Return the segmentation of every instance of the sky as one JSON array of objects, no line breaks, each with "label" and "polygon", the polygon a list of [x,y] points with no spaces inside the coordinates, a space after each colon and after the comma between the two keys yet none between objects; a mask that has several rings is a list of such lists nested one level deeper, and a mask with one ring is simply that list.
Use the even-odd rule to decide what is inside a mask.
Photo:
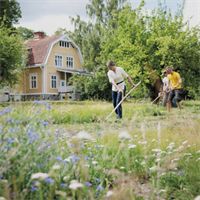
[{"label": "sky", "polygon": [[[14,26],[18,27],[20,26],[37,31],[42,31],[46,32],[49,36],[53,35],[55,31],[59,28],[66,28],[66,30],[74,31],[74,28],[70,21],[70,17],[75,17],[80,14],[81,20],[88,21],[90,20],[86,13],[86,6],[89,2],[89,0],[17,0],[20,4],[21,9],[22,13],[22,17],[23,18],[19,19],[19,23]],[[200,0],[186,0],[184,12],[184,20],[188,20],[192,15],[193,17],[190,21],[190,28],[200,23]],[[171,8],[172,13],[175,13],[178,4],[182,4],[182,0],[165,0],[168,8]],[[146,0],[145,8],[149,11],[157,7],[157,0]],[[142,0],[129,0],[133,9],[137,8]]]}]

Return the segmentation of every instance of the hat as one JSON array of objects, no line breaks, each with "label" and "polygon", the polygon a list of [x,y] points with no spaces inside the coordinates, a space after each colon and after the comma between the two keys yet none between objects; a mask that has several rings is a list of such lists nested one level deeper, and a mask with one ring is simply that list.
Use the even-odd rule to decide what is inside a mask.
[{"label": "hat", "polygon": [[164,71],[163,70],[162,75],[164,75],[168,72]]}]

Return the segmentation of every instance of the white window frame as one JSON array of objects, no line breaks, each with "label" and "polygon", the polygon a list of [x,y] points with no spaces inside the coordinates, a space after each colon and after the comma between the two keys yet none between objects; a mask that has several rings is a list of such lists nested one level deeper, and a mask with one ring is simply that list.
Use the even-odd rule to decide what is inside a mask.
[{"label": "white window frame", "polygon": [[[72,69],[74,68],[74,56],[70,55],[66,55],[66,66],[67,68]],[[67,58],[72,58],[73,60],[73,66],[72,67],[68,67],[67,64],[68,59]],[[70,60],[70,62],[71,62],[71,61]]]},{"label": "white window frame", "polygon": [[[54,57],[55,66],[58,67],[63,67],[63,55],[61,54],[56,53]],[[62,58],[62,66],[56,65],[56,55],[57,57],[57,64],[59,64],[59,60],[58,56],[61,56]]]},{"label": "white window frame", "polygon": [[[50,89],[57,89],[58,87],[58,74],[54,73],[50,73]],[[55,76],[56,77],[55,81],[56,79],[56,88],[52,87],[52,79],[53,81],[52,76]]]},{"label": "white window frame", "polygon": [[68,48],[69,50],[70,46],[70,43],[66,41],[61,41],[63,40],[59,41],[59,46],[63,48]]},{"label": "white window frame", "polygon": [[[30,73],[29,76],[29,88],[32,89],[38,89],[38,73]],[[36,77],[36,81],[35,79],[36,83],[36,87],[34,88],[32,88],[32,78],[33,76]]]}]

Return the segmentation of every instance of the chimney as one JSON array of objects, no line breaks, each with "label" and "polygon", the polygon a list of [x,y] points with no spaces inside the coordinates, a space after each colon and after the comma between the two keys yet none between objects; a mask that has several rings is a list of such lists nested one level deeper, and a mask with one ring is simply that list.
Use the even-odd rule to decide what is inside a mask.
[{"label": "chimney", "polygon": [[39,40],[43,38],[44,38],[44,32],[39,32],[41,31],[37,32],[34,32],[34,40]]}]

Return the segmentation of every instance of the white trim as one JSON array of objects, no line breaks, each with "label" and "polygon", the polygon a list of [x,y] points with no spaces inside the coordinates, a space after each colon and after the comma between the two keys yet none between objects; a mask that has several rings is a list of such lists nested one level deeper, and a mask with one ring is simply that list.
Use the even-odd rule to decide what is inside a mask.
[{"label": "white trim", "polygon": [[[29,93],[27,94],[21,93],[16,95],[39,95],[38,94],[42,95],[44,93]],[[8,95],[15,95],[17,94],[15,93],[11,93]]]},{"label": "white trim", "polygon": [[[50,73],[50,89],[58,89],[58,73]],[[56,82],[56,88],[52,88],[52,83],[51,85],[52,81],[51,76],[56,76],[56,80],[55,78]]]},{"label": "white trim", "polygon": [[[34,90],[34,89],[38,89],[38,73],[37,72],[35,73],[29,73],[29,89]],[[31,78],[32,76],[36,76],[36,88],[32,88],[32,82]]]},{"label": "white trim", "polygon": [[46,65],[50,55],[52,49],[55,44],[61,40],[69,42],[73,44],[73,45],[77,50],[78,54],[81,64],[84,62],[83,59],[81,52],[79,48],[74,42],[68,35],[64,35],[58,38],[53,42],[51,43],[49,48],[48,51],[48,52],[45,58],[44,64]]}]

